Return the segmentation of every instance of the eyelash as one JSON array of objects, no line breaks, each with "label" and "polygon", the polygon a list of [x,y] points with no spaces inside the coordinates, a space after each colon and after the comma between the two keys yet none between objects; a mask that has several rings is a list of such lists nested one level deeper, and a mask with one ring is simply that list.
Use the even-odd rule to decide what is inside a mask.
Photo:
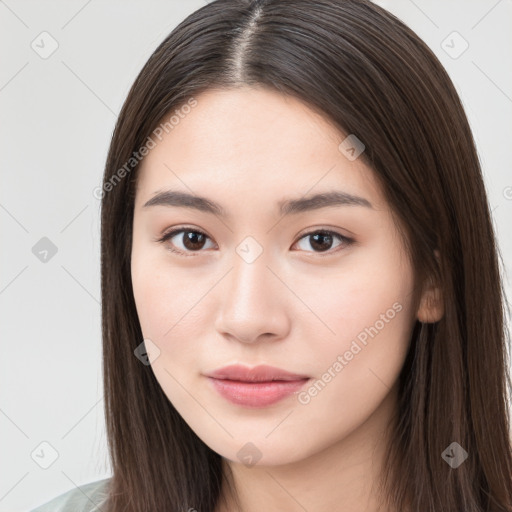
[{"label": "eyelash", "polygon": [[[327,229],[318,229],[302,234],[297,241],[299,241],[309,236],[320,233],[330,235],[339,239],[345,247],[349,246],[354,243],[353,239],[331,230]],[[160,238],[155,241],[161,243],[165,243],[177,234],[185,232],[191,232],[200,234],[210,239],[209,235],[198,229],[185,226],[177,228],[165,234]],[[187,257],[192,256],[196,256],[201,252],[205,252],[202,250],[185,252],[175,248],[170,245],[168,249],[172,252]],[[324,252],[306,251],[308,252],[312,252],[322,257],[332,255],[342,249],[344,247],[339,246],[334,250],[328,250]]]}]

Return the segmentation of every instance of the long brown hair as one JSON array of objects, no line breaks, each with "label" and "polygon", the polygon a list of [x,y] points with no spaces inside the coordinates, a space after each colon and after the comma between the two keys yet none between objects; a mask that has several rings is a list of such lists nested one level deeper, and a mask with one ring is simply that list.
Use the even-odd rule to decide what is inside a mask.
[{"label": "long brown hair", "polygon": [[[381,486],[391,508],[399,511],[512,512],[512,460],[507,393],[510,389],[504,299],[500,277],[499,258],[477,152],[463,107],[448,74],[424,42],[392,14],[366,0],[217,0],[199,9],[178,25],[153,53],[135,81],[121,110],[107,159],[102,194],[102,317],[106,424],[113,474],[107,511],[112,512],[177,511],[192,509],[214,512],[222,486],[221,457],[202,442],[179,415],[162,390],[150,368],[134,357],[134,350],[143,340],[133,297],[130,268],[135,187],[139,159],[134,157],[162,120],[207,89],[245,86],[264,87],[294,96],[332,121],[344,134],[354,134],[365,144],[364,161],[373,169],[400,224],[420,288],[430,282],[441,283],[445,316],[437,323],[416,323],[405,363],[399,379],[399,404]],[[443,460],[442,454],[454,441],[467,451],[469,457],[456,469]]]}]

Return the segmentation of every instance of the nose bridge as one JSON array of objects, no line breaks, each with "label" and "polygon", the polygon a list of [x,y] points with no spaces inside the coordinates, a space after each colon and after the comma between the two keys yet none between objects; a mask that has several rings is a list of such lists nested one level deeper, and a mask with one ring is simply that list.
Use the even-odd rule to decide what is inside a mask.
[{"label": "nose bridge", "polygon": [[233,306],[246,316],[249,311],[255,311],[262,310],[272,302],[270,294],[277,292],[271,281],[275,278],[267,266],[271,263],[268,258],[268,251],[264,251],[262,246],[253,240],[244,240],[236,249],[236,254],[233,255],[232,262],[233,269],[229,280],[229,287],[226,304]]},{"label": "nose bridge", "polygon": [[217,322],[217,329],[224,334],[228,333],[243,341],[253,341],[261,334],[282,334],[287,325],[284,299],[281,295],[283,286],[268,267],[272,265],[268,256],[270,252],[265,251],[260,243],[248,237],[237,246],[232,259],[232,270],[226,278],[222,292],[221,305]]}]

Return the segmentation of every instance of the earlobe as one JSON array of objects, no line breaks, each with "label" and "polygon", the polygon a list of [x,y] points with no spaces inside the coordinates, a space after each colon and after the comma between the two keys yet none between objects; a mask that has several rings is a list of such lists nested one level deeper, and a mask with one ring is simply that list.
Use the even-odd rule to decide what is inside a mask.
[{"label": "earlobe", "polygon": [[437,286],[431,284],[423,293],[421,298],[419,307],[417,313],[418,320],[423,323],[434,323],[440,320],[444,314],[444,304],[441,289]]},{"label": "earlobe", "polygon": [[[434,323],[440,320],[444,314],[444,301],[441,287],[439,283],[435,283],[433,279],[429,278],[423,291],[417,313],[418,320],[423,323]],[[436,249],[434,252],[436,258],[439,264],[440,256],[440,252]]]}]

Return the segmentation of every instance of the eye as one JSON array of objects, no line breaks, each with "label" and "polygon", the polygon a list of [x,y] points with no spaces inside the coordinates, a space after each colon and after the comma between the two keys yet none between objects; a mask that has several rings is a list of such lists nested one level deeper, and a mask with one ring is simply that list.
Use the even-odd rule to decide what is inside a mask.
[{"label": "eye", "polygon": [[[176,242],[169,243],[169,249],[173,252],[184,254],[188,256],[187,252],[200,252],[205,245],[205,241],[211,239],[204,233],[196,229],[188,228],[179,228],[163,235],[164,236],[156,241],[163,243],[170,241],[174,238],[176,238]],[[178,244],[178,248],[176,248],[176,244]]]},{"label": "eye", "polygon": [[338,239],[339,243],[336,247],[341,248],[349,246],[354,242],[354,240],[338,233],[328,230],[317,230],[304,234],[297,243],[298,245],[302,240],[306,240],[309,247],[313,248],[313,252],[325,252],[329,251],[329,253],[336,252],[341,249],[331,251],[332,246],[335,239]]},{"label": "eye", "polygon": [[[183,227],[173,230],[163,235],[157,242],[164,243],[169,242],[169,250],[176,253],[187,256],[195,256],[194,252],[201,252],[205,247],[207,239],[211,241],[210,237],[203,232],[194,228],[188,228]],[[328,230],[316,230],[302,235],[298,242],[294,245],[300,244],[301,240],[306,240],[313,253],[314,252],[320,253],[325,252],[333,253],[352,244],[354,240],[336,232]],[[335,246],[336,250],[332,251],[333,242],[337,239],[340,242]],[[311,250],[303,247],[301,248],[311,253]],[[171,240],[176,238],[176,242]]]}]

